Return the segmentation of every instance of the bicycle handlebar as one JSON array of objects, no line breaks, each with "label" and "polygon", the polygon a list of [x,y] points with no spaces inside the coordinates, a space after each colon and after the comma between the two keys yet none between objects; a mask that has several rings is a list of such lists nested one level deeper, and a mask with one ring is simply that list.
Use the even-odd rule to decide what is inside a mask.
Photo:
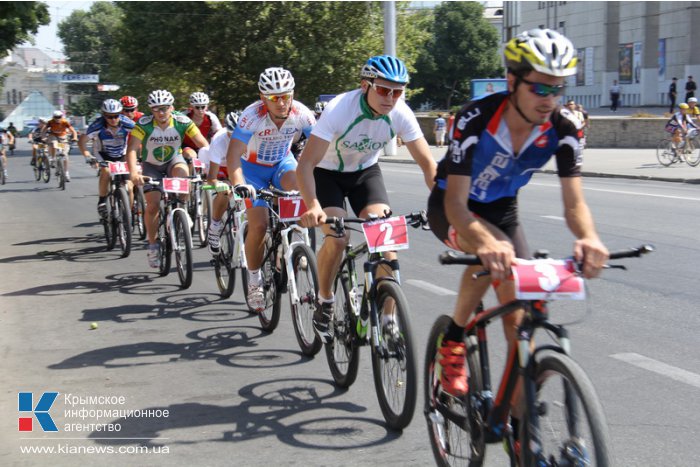
[{"label": "bicycle handlebar", "polygon": [[[343,235],[345,228],[345,224],[350,223],[364,223],[384,219],[390,218],[393,214],[389,211],[382,217],[359,218],[343,217],[327,217],[324,224],[331,224],[331,229],[339,235]],[[408,225],[415,228],[422,227],[426,230],[429,230],[428,223],[427,214],[425,210],[420,210],[404,215]]]}]

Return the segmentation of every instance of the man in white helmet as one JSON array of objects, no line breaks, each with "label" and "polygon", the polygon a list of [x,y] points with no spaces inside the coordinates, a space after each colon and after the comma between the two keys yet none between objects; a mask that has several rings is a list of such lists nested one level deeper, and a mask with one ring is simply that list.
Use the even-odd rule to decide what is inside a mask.
[{"label": "man in white helmet", "polygon": [[[295,83],[292,74],[284,68],[271,67],[261,73],[258,84],[260,99],[252,103],[244,110],[232,135],[227,154],[228,174],[235,191],[241,196],[254,197],[257,190],[273,186],[284,191],[297,190],[296,170],[297,163],[291,151],[292,144],[299,141],[302,136],[308,138],[316,121],[311,110],[301,103],[293,99]],[[264,311],[266,305],[262,284],[261,268],[263,257],[263,243],[268,221],[267,202],[257,199],[247,211],[248,227],[245,248],[249,277],[248,281],[247,302],[250,309],[257,312]]]}]

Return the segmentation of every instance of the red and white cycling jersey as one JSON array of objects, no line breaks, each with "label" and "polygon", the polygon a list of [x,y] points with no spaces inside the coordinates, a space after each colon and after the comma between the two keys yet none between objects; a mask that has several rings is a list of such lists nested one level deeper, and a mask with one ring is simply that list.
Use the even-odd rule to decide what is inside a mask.
[{"label": "red and white cycling jersey", "polygon": [[303,134],[308,138],[312,129],[316,122],[313,113],[303,104],[294,100],[288,117],[281,128],[278,128],[268,115],[267,109],[262,101],[257,101],[247,107],[240,116],[237,126],[230,139],[236,139],[246,144],[248,150],[242,159],[248,162],[266,166],[272,166],[277,164],[289,154],[292,144],[300,139]]}]

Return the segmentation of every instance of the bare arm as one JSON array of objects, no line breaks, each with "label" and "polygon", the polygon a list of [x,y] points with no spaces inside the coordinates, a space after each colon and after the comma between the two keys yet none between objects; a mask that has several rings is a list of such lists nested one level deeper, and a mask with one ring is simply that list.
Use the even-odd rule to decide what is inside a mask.
[{"label": "bare arm", "polygon": [[425,182],[428,188],[432,190],[436,173],[437,165],[430,151],[429,146],[425,138],[423,137],[410,142],[404,142],[412,157],[419,166],[423,172]]},{"label": "bare arm", "polygon": [[205,137],[200,133],[202,132],[198,132],[195,136],[192,137],[192,139],[197,146],[199,147],[197,148],[207,147],[210,145],[209,144]]},{"label": "bare arm", "polygon": [[311,135],[299,159],[297,170],[297,180],[302,196],[307,207],[307,210],[300,220],[300,224],[306,227],[312,227],[317,225],[325,220],[325,215],[321,206],[317,198],[315,181],[313,173],[314,169],[324,157],[330,143],[314,135]]},{"label": "bare arm", "polygon": [[143,180],[142,176],[138,173],[137,160],[137,152],[141,144],[141,140],[137,138],[132,134],[128,141],[126,157],[130,173],[130,177],[132,182],[138,186],[143,185]]},{"label": "bare arm", "polygon": [[241,157],[245,152],[247,148],[243,142],[237,139],[232,139],[229,143],[226,158],[228,174],[229,174],[229,179],[233,185],[245,184],[245,179],[243,175],[241,164]]}]

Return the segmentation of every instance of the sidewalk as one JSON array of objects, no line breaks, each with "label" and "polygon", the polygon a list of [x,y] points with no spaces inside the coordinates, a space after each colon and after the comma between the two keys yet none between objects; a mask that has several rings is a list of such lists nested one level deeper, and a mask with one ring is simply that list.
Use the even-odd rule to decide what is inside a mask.
[{"label": "sidewalk", "polygon": [[[583,176],[590,176],[637,179],[700,184],[700,166],[691,167],[685,163],[677,163],[665,168],[657,162],[655,149],[616,149],[585,149],[583,153]],[[415,163],[404,145],[397,149],[397,155],[380,157],[380,162],[407,163]],[[431,153],[436,161],[441,160],[446,151],[446,147],[438,148],[434,146],[430,146]],[[556,173],[556,167],[553,157],[543,169],[544,173]]]}]

